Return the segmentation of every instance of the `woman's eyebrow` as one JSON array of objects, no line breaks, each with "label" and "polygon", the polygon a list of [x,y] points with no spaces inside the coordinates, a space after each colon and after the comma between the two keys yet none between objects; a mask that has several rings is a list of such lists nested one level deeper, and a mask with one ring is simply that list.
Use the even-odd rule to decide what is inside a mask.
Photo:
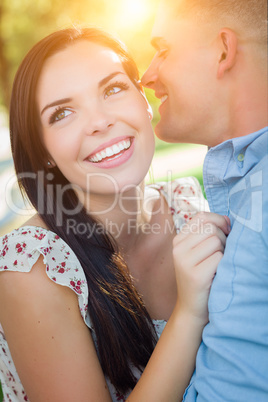
[{"label": "woman's eyebrow", "polygon": [[112,73],[107,76],[100,81],[98,86],[100,87],[104,85],[117,75],[119,74],[123,74],[125,73],[121,71],[117,71],[117,72]]},{"label": "woman's eyebrow", "polygon": [[[41,114],[42,115],[48,108],[60,105],[66,103],[70,102],[73,99],[71,98],[64,98],[55,101],[47,105],[42,109]],[[101,87],[104,85],[117,75],[122,74],[125,72],[119,71],[112,73],[105,77],[99,82],[98,86]]]},{"label": "woman's eyebrow", "polygon": [[51,107],[60,105],[61,104],[70,102],[73,99],[69,98],[62,98],[64,99],[57,100],[47,105],[42,109],[41,114],[42,115],[45,111],[46,110]]}]

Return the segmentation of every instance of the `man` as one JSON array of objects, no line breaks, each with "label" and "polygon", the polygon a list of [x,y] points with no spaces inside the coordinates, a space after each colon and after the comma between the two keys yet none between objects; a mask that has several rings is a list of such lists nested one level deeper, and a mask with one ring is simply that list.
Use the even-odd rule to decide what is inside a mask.
[{"label": "man", "polygon": [[160,113],[161,119],[156,128],[157,137],[169,142],[183,142],[204,144],[210,147],[204,163],[204,184],[211,211],[224,215],[228,215],[231,221],[232,229],[227,241],[224,257],[220,263],[211,290],[209,305],[209,322],[204,331],[196,362],[196,370],[184,397],[184,401],[226,401],[261,402],[268,401],[268,159],[267,92],[267,0],[162,0],[153,30],[152,43],[157,52],[142,80],[143,85],[155,90],[156,96],[161,99]]}]

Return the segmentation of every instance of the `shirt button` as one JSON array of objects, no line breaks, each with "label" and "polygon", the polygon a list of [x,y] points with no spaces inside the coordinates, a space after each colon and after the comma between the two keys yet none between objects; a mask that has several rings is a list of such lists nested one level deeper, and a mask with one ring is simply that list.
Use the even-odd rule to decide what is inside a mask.
[{"label": "shirt button", "polygon": [[244,160],[244,153],[243,155],[242,153],[238,155],[237,158],[239,162],[243,162]]}]

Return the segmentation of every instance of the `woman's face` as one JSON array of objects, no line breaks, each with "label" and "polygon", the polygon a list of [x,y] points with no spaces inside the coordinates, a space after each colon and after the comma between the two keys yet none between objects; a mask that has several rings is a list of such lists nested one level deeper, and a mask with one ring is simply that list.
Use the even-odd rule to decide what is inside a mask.
[{"label": "woman's face", "polygon": [[81,40],[69,46],[46,60],[41,73],[37,89],[37,102],[44,142],[51,157],[51,162],[56,164],[65,177],[84,191],[99,194],[111,194],[122,190],[131,185],[138,185],[144,178],[149,168],[154,150],[154,137],[148,110],[148,106],[143,96],[127,75],[117,54],[110,49],[86,40]]}]

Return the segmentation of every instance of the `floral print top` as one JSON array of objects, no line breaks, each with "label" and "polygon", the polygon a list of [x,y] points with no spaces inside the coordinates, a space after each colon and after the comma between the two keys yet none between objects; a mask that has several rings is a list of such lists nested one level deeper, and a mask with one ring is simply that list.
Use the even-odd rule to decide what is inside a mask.
[{"label": "floral print top", "polygon": [[[88,288],[84,272],[74,252],[57,234],[43,228],[32,226],[23,226],[0,238],[0,271],[6,271],[29,272],[42,254],[48,277],[57,284],[68,287],[76,293],[80,311],[85,323],[91,330],[94,340],[94,333],[88,312]],[[158,190],[165,198],[171,210],[176,230],[179,232],[181,226],[185,223],[199,210],[208,210],[207,203],[203,196],[199,183],[195,178],[190,177],[176,180],[174,182],[154,184],[146,187],[148,198],[152,190]],[[19,402],[28,400],[15,368],[8,346],[3,329],[0,323],[0,381],[3,389],[4,401]],[[107,382],[113,401],[124,401],[129,395],[119,395],[107,378]],[[166,323],[164,320],[153,321],[158,336],[160,336]],[[133,367],[133,372],[138,381],[141,372],[137,369]]]}]

